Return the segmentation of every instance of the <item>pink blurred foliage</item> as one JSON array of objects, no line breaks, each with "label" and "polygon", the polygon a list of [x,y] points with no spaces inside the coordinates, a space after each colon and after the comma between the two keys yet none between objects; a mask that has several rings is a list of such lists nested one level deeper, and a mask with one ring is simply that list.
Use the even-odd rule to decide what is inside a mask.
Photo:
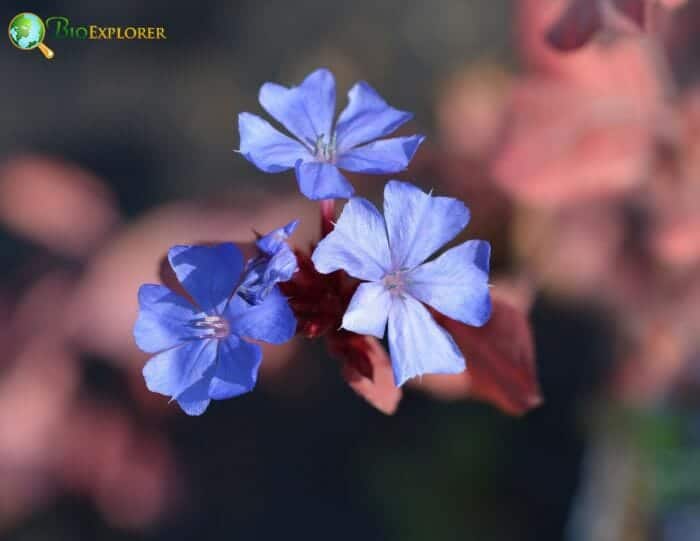
[{"label": "pink blurred foliage", "polygon": [[[647,2],[641,19],[640,2],[547,2],[524,0],[518,3],[518,37],[526,71],[513,85],[509,99],[505,102],[501,136],[489,160],[494,180],[515,204],[511,242],[521,272],[537,288],[607,307],[617,323],[620,356],[610,390],[616,397],[638,403],[653,401],[675,390],[700,352],[700,161],[700,92],[695,88],[676,89],[663,45],[674,35],[670,8],[680,8],[683,2]],[[613,39],[587,39],[607,28],[601,10],[616,8],[651,33],[617,30]],[[560,47],[552,47],[552,32],[561,34]]]},{"label": "pink blurred foliage", "polygon": [[538,207],[557,207],[565,204],[604,198],[627,192],[639,186],[650,174],[652,152],[657,139],[666,130],[668,112],[664,97],[668,82],[659,77],[656,58],[648,44],[640,39],[626,38],[610,43],[594,43],[572,54],[563,54],[551,48],[541,37],[557,12],[552,10],[552,3],[526,0],[520,3],[519,38],[524,59],[530,70],[514,87],[508,109],[503,137],[493,157],[492,171],[499,185],[519,202]]},{"label": "pink blurred foliage", "polygon": [[119,219],[113,196],[98,178],[77,166],[50,158],[28,155],[15,158],[5,164],[0,171],[0,220],[13,231],[56,252],[72,256],[83,256],[96,246],[116,224]]},{"label": "pink blurred foliage", "polygon": [[117,408],[98,405],[78,399],[67,414],[66,423],[59,446],[54,444],[53,455],[53,465],[67,489],[90,497],[108,522],[121,528],[142,529],[152,524],[173,508],[180,493],[177,477],[177,470],[174,459],[163,434],[148,432],[136,428],[126,415]]},{"label": "pink blurred foliage", "polygon": [[485,62],[462,68],[444,82],[439,89],[435,111],[438,132],[436,144],[424,143],[422,153],[415,157],[412,167],[413,176],[432,180],[434,189],[455,195],[471,208],[479,210],[472,213],[467,234],[472,238],[488,238],[494,245],[507,243],[508,225],[511,219],[512,204],[508,197],[494,184],[488,166],[487,157],[491,155],[501,136],[506,116],[506,105],[514,82],[513,77],[495,65]]},{"label": "pink blurred foliage", "polygon": [[668,15],[667,11],[675,9],[685,4],[685,0],[566,0],[553,7],[559,11],[545,35],[546,40],[551,47],[564,52],[574,51],[588,44],[593,38],[602,33],[619,34],[632,33],[636,30],[654,32],[658,23],[657,19]]},{"label": "pink blurred foliage", "polygon": [[142,529],[162,517],[177,497],[174,463],[168,444],[162,435],[145,431],[133,424],[119,408],[103,406],[93,400],[81,396],[79,385],[81,361],[62,324],[66,302],[75,289],[76,276],[59,270],[40,277],[19,297],[5,326],[1,340],[5,354],[0,380],[0,475],[5,481],[0,486],[0,527],[13,524],[66,490],[89,495],[111,524],[125,528]]},{"label": "pink blurred foliage", "polygon": [[652,249],[655,255],[663,262],[673,266],[690,267],[700,262],[700,88],[690,88],[677,100],[675,137],[666,148],[661,149],[649,195],[653,218]]},{"label": "pink blurred foliage", "polygon": [[440,148],[445,154],[475,160],[481,160],[490,153],[494,144],[498,139],[502,124],[505,104],[513,84],[512,76],[498,65],[485,62],[461,69],[444,82],[439,90],[435,109]]}]

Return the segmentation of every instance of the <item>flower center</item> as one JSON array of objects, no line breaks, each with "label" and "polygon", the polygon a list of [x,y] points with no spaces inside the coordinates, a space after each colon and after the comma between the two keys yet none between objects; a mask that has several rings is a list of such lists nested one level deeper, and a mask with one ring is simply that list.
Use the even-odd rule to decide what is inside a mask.
[{"label": "flower center", "polygon": [[406,285],[405,277],[405,273],[401,271],[395,271],[386,275],[385,275],[382,281],[386,289],[391,293],[395,295],[401,295]]},{"label": "flower center", "polygon": [[336,136],[334,132],[330,139],[331,140],[326,140],[326,136],[322,134],[318,138],[315,145],[315,157],[320,161],[329,163],[333,163],[336,158]]},{"label": "flower center", "polygon": [[211,338],[222,339],[228,337],[230,333],[230,328],[227,320],[217,315],[209,315],[193,322],[193,326],[206,332],[207,334],[201,338]]}]

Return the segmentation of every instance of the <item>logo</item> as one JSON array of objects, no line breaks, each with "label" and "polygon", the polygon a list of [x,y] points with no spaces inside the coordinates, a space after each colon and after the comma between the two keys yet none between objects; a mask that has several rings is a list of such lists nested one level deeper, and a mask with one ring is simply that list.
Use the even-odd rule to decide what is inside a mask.
[{"label": "logo", "polygon": [[30,50],[38,48],[48,60],[54,58],[54,52],[47,46],[43,42],[48,32],[52,39],[62,40],[66,39],[83,40],[163,40],[167,39],[164,27],[142,26],[102,26],[93,24],[75,26],[71,25],[69,18],[64,16],[52,16],[47,18],[45,22],[38,15],[28,12],[17,14],[11,21],[8,29],[8,33],[11,43],[16,47],[22,50]]},{"label": "logo", "polygon": [[43,43],[46,33],[46,28],[42,19],[38,16],[29,12],[17,14],[11,21],[8,28],[8,33],[11,43],[19,49],[27,51],[38,48],[46,59],[52,59],[55,53],[47,46]]}]

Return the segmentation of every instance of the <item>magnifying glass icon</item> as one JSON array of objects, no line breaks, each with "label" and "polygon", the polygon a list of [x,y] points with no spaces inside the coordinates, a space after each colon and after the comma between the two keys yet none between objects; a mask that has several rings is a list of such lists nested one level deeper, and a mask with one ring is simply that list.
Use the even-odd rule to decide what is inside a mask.
[{"label": "magnifying glass icon", "polygon": [[47,46],[43,42],[46,32],[46,28],[42,19],[38,16],[29,12],[25,12],[17,15],[11,20],[8,29],[8,33],[11,43],[20,50],[31,50],[37,48],[41,51],[45,58],[51,60],[54,56],[54,52]]}]

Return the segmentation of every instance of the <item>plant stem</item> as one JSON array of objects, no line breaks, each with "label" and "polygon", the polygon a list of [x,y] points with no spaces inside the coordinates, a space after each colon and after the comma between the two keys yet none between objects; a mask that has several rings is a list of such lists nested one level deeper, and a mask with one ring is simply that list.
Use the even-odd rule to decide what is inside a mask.
[{"label": "plant stem", "polygon": [[334,228],[335,216],[335,199],[325,199],[320,202],[321,220],[321,238],[323,238],[329,234]]}]

